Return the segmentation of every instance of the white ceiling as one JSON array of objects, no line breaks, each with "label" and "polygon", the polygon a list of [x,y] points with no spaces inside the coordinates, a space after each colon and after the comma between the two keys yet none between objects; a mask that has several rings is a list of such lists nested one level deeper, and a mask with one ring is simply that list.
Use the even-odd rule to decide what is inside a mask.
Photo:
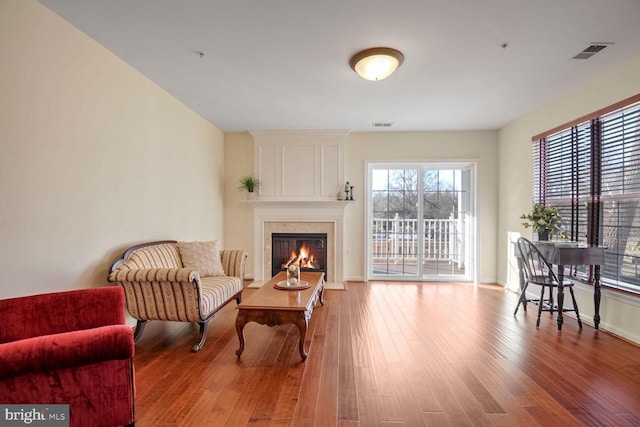
[{"label": "white ceiling", "polygon": [[[640,0],[216,0],[39,0],[45,5],[141,72],[225,132],[281,129],[346,129],[356,131],[373,131],[373,122],[392,122],[395,131],[496,129],[551,100],[615,64],[640,54]],[[393,47],[404,52],[405,62],[393,76],[380,82],[365,81],[350,69],[348,61],[356,51],[377,46]],[[592,43],[614,43],[587,60],[571,59]]]}]

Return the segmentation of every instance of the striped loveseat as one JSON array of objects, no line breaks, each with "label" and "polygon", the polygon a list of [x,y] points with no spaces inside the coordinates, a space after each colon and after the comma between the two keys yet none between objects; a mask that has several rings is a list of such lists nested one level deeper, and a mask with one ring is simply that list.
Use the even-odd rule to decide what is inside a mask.
[{"label": "striped loveseat", "polygon": [[[191,348],[193,352],[200,350],[206,339],[208,325],[209,321],[218,310],[233,299],[239,303],[241,298],[247,254],[245,250],[217,250],[217,242],[192,242],[158,241],[136,245],[126,250],[122,258],[113,264],[109,273],[109,281],[124,287],[127,309],[130,315],[138,321],[133,339],[138,340],[148,320],[158,320],[197,322],[200,327],[200,341]],[[217,265],[211,268],[212,258]]]}]

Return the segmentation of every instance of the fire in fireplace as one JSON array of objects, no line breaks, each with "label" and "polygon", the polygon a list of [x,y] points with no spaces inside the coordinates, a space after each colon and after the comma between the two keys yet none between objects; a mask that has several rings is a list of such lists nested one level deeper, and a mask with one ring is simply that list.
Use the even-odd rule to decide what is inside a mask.
[{"label": "fire in fireplace", "polygon": [[289,265],[294,264],[299,265],[302,271],[321,271],[326,273],[327,243],[327,233],[272,233],[272,276],[283,270],[287,269]]}]

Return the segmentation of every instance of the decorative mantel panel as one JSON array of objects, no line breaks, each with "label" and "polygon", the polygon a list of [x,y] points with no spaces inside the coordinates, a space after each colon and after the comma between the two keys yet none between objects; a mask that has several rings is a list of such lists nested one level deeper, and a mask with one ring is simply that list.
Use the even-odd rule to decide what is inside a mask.
[{"label": "decorative mantel panel", "polygon": [[254,169],[260,181],[259,196],[264,200],[335,200],[337,192],[344,186],[344,162],[343,145],[349,131],[339,130],[335,131],[255,131],[250,133],[254,139],[255,155]]}]

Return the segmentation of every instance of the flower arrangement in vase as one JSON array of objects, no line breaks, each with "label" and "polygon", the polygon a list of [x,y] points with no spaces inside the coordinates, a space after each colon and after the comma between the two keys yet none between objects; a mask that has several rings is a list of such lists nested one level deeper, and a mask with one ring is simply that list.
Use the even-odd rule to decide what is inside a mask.
[{"label": "flower arrangement in vase", "polygon": [[522,214],[519,219],[526,220],[521,223],[525,228],[532,227],[533,231],[538,234],[539,240],[549,240],[549,236],[556,235],[562,238],[567,238],[567,233],[561,228],[562,218],[556,207],[539,204],[535,204],[532,210],[527,214]]}]

